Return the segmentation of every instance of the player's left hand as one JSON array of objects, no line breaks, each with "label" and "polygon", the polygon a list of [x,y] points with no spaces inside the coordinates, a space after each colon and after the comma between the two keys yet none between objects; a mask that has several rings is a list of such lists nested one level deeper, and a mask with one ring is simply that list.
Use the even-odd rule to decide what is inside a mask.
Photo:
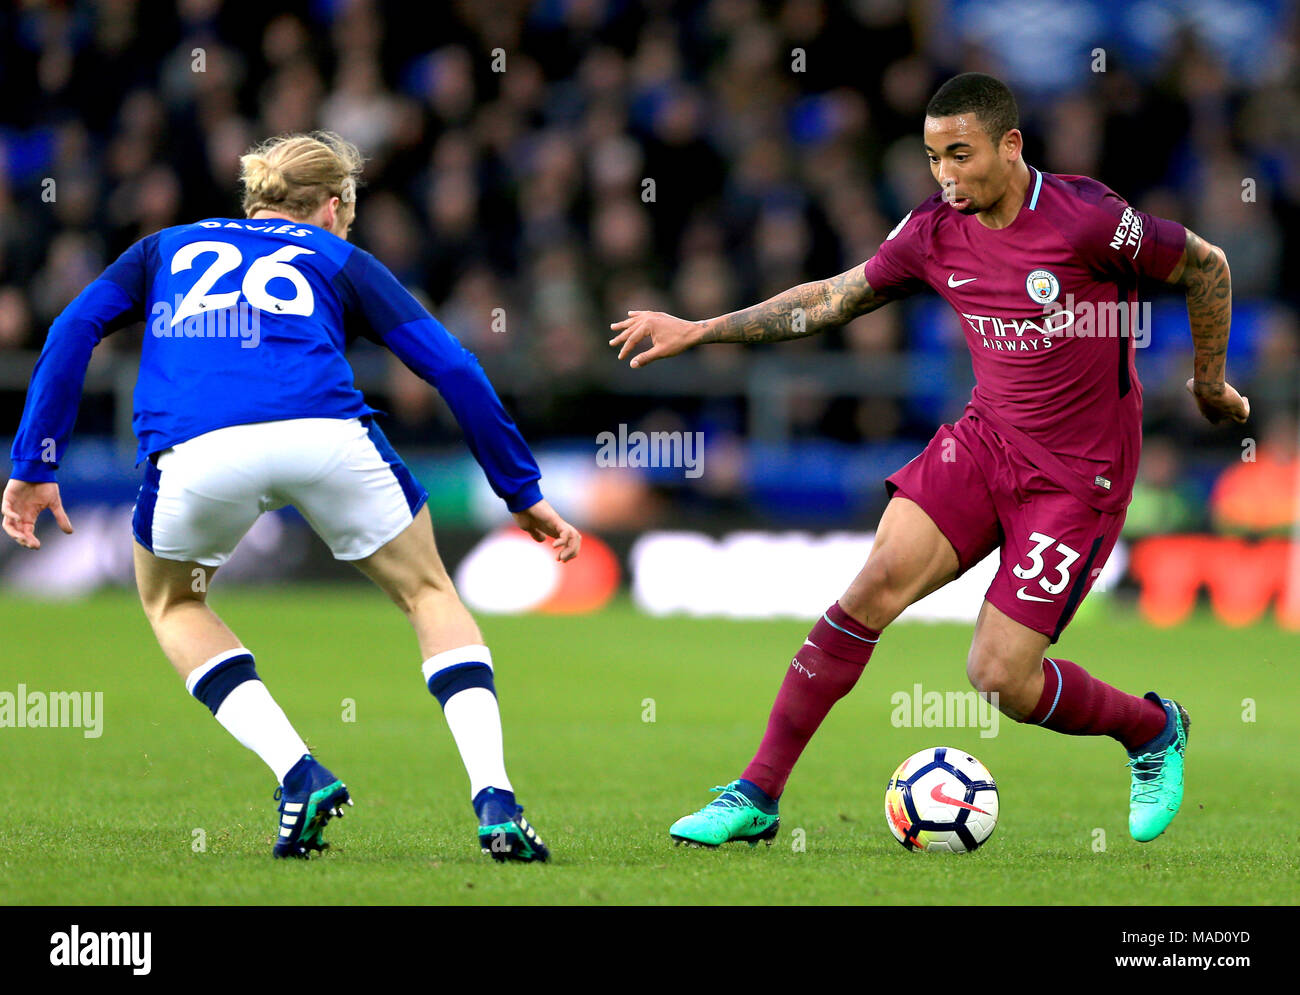
[{"label": "player's left hand", "polygon": [[1227,419],[1239,424],[1246,422],[1250,413],[1249,398],[1239,394],[1227,381],[1217,385],[1199,384],[1192,378],[1185,383],[1188,391],[1193,395],[1202,414],[1211,424],[1218,424]]},{"label": "player's left hand", "polygon": [[610,325],[611,330],[619,333],[609,341],[609,345],[621,347],[617,358],[623,360],[646,337],[650,338],[651,346],[633,357],[630,361],[631,368],[639,368],[657,360],[677,355],[697,343],[702,323],[684,320],[662,312],[642,311],[628,311],[628,318]]},{"label": "player's left hand", "polygon": [[5,532],[22,546],[31,549],[39,549],[41,544],[34,534],[34,527],[40,512],[48,508],[62,531],[66,534],[73,534],[73,528],[61,502],[58,484],[53,482],[34,483],[10,479],[4,491],[0,511],[3,515],[3,527]]},{"label": "player's left hand", "polygon": [[561,518],[549,504],[543,499],[522,512],[514,512],[513,516],[519,527],[530,535],[536,542],[543,542],[548,536],[555,540],[552,544],[559,562],[566,562],[577,556],[581,545],[581,536],[578,530]]}]

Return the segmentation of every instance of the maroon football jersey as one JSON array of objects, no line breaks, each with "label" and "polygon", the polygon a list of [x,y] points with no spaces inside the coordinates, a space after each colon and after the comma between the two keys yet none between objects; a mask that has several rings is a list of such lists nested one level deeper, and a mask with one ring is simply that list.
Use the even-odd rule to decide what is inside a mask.
[{"label": "maroon football jersey", "polygon": [[1137,211],[1104,185],[1087,177],[1046,174],[1029,166],[1030,181],[1021,210],[1011,225],[996,231],[948,206],[939,192],[907,215],[865,265],[865,278],[875,292],[891,298],[904,297],[929,285],[956,310],[971,353],[976,382],[967,410],[974,412],[1065,489],[1099,511],[1116,512],[1128,505],[1140,455],[1142,391],[1134,363],[1135,330],[1151,331],[1138,322],[1137,278],[1166,279],[1184,251],[1184,226]]}]

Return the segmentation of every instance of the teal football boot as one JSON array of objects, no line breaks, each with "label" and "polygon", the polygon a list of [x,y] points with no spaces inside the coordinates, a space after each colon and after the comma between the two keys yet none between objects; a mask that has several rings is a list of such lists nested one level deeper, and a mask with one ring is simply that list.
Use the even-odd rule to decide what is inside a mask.
[{"label": "teal football boot", "polygon": [[1133,839],[1139,842],[1152,841],[1165,830],[1179,811],[1184,796],[1184,757],[1190,724],[1186,709],[1175,701],[1161,698],[1151,691],[1145,697],[1162,705],[1169,717],[1165,732],[1143,748],[1130,753],[1131,783],[1129,826]]},{"label": "teal football boot", "polygon": [[711,790],[722,793],[708,805],[697,812],[677,820],[670,828],[670,835],[677,845],[684,843],[690,846],[713,848],[727,842],[744,841],[754,846],[761,840],[771,844],[778,832],[780,820],[776,802],[749,781],[736,780],[725,786],[716,786]]}]

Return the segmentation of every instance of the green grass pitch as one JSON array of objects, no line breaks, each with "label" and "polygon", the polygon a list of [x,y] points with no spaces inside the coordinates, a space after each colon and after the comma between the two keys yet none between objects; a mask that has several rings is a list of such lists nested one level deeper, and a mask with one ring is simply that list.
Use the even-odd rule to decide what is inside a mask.
[{"label": "green grass pitch", "polygon": [[[0,893],[5,904],[553,903],[1290,904],[1297,895],[1300,806],[1293,766],[1300,719],[1294,636],[1268,626],[1231,630],[1205,618],[1162,632],[1099,602],[1068,631],[1056,651],[1135,694],[1153,689],[1182,699],[1192,718],[1184,810],[1162,838],[1141,846],[1127,836],[1127,777],[1122,749],[1110,739],[1072,738],[1003,721],[991,739],[970,728],[895,728],[890,721],[894,692],[966,690],[967,625],[898,624],[887,632],[861,684],[831,714],[797,768],[783,800],[781,833],[773,847],[734,844],[716,851],[673,848],[666,827],[710,798],[709,788],[737,776],[758,742],[779,680],[810,622],[743,622],[643,617],[623,602],[595,616],[480,619],[497,666],[509,768],[522,804],[554,852],[551,866],[497,865],[477,850],[466,779],[437,704],[422,687],[416,644],[404,620],[377,592],[365,588],[217,589],[212,603],[257,655],[260,674],[319,757],[348,783],[357,805],[325,833],[332,850],[307,862],[272,862],[269,846],[276,822],[272,775],[189,697],[163,658],[131,594],[114,591],[69,604],[0,599],[0,691],[103,691],[103,735],[89,740],[80,729],[0,728]],[[985,762],[999,782],[1002,818],[982,850],[962,856],[906,853],[892,838],[883,819],[883,790],[891,772],[909,753],[934,744],[964,748]]]}]

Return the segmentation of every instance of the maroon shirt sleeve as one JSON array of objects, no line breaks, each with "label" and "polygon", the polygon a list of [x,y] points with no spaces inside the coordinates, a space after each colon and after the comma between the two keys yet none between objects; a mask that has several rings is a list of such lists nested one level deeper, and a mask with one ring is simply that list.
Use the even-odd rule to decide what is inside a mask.
[{"label": "maroon shirt sleeve", "polygon": [[886,238],[875,255],[864,264],[864,275],[869,286],[879,296],[891,299],[903,298],[924,289],[927,285],[924,280],[926,249],[923,241],[928,213],[919,208],[906,215]]},{"label": "maroon shirt sleeve", "polygon": [[1076,247],[1097,273],[1130,281],[1140,276],[1163,282],[1174,269],[1185,248],[1186,230],[1181,224],[1134,209],[1115,193],[1108,191],[1096,204],[1083,228],[1082,244]]}]

